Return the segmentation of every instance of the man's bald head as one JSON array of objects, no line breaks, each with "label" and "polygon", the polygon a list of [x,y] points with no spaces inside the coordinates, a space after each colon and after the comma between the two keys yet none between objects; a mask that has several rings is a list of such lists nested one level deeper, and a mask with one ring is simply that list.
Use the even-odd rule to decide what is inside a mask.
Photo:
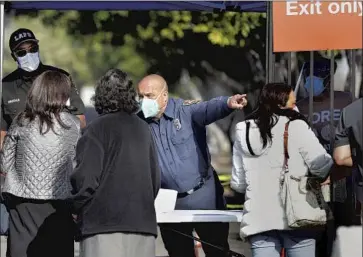
[{"label": "man's bald head", "polygon": [[162,76],[156,74],[152,74],[145,77],[139,82],[138,86],[138,90],[143,91],[153,91],[156,93],[160,92],[164,90],[167,90],[167,84],[165,80]]},{"label": "man's bald head", "polygon": [[138,84],[138,92],[140,99],[146,98],[156,100],[160,108],[159,117],[164,112],[168,101],[168,87],[167,83],[163,77],[154,73],[143,78]]}]

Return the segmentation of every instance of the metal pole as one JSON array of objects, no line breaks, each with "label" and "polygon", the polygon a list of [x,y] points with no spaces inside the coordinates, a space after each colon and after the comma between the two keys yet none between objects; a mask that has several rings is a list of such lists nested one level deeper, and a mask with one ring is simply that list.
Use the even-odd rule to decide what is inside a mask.
[{"label": "metal pole", "polygon": [[335,63],[335,59],[334,52],[332,49],[330,52],[331,57],[330,58],[330,150],[332,154],[332,148],[334,144],[335,131],[334,122],[334,99],[335,101],[334,92],[334,85]]},{"label": "metal pole", "polygon": [[269,33],[270,37],[269,44],[269,50],[270,68],[269,66],[270,74],[270,82],[274,82],[275,80],[275,56],[273,52],[273,2],[269,2],[269,6],[270,14],[269,18],[270,20]]},{"label": "metal pole", "polygon": [[314,86],[314,82],[313,78],[314,72],[314,51],[310,51],[310,83],[309,100],[309,122],[312,127],[313,123],[312,125],[313,118],[313,110]]},{"label": "metal pole", "polygon": [[266,84],[269,83],[270,79],[270,72],[269,68],[270,58],[270,49],[269,51],[270,43],[270,39],[271,41],[270,34],[270,29],[269,29],[272,24],[270,22],[270,10],[269,5],[270,7],[270,2],[267,2],[266,19],[266,46],[265,44],[266,52],[266,68],[265,66],[266,73],[265,71],[266,77],[266,81],[265,79]]},{"label": "metal pole", "polygon": [[351,92],[353,101],[355,100],[357,96],[356,91],[356,56],[356,51],[354,50],[350,50],[350,69],[350,73],[351,81],[350,79],[351,85]]},{"label": "metal pole", "polygon": [[287,74],[288,72],[287,77],[287,81],[288,85],[292,86],[292,52],[289,52],[288,55],[288,65]]},{"label": "metal pole", "polygon": [[267,7],[266,28],[266,83],[269,83],[274,81],[274,74],[275,76],[274,66],[275,60],[274,62],[273,45],[273,34],[272,17],[273,13],[272,8],[272,2],[268,1],[267,3]]},{"label": "metal pole", "polygon": [[[0,98],[2,102],[2,86],[3,72],[4,54],[4,41],[5,15],[5,7],[4,9],[5,3],[6,2],[2,1],[0,3]],[[0,114],[1,116],[2,114],[2,108],[0,108],[1,109]],[[0,122],[0,127],[1,125],[1,120]]]}]

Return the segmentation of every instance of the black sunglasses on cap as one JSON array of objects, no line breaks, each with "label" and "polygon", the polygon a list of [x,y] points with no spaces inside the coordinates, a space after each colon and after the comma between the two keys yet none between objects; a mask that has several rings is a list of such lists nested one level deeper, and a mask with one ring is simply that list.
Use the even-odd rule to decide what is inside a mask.
[{"label": "black sunglasses on cap", "polygon": [[39,46],[37,45],[33,45],[33,46],[27,49],[21,49],[14,52],[14,54],[18,57],[23,57],[28,53],[35,53],[39,51]]}]

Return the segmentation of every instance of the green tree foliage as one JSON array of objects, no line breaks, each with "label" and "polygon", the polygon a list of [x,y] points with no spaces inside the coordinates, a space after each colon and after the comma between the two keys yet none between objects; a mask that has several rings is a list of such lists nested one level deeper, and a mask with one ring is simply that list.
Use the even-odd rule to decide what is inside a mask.
[{"label": "green tree foliage", "polygon": [[[226,63],[237,65],[244,62],[244,54],[252,48],[262,49],[261,53],[264,53],[264,28],[265,18],[264,14],[254,13],[223,12],[215,13],[205,13],[185,11],[115,11],[111,12],[103,11],[96,12],[90,11],[79,12],[73,11],[62,12],[54,11],[42,11],[31,14],[47,26],[67,28],[68,33],[72,36],[73,44],[79,52],[91,57],[86,63],[96,66],[103,72],[102,61],[110,66],[119,66],[120,60],[127,61],[121,65],[125,70],[125,66],[137,77],[146,71],[141,67],[149,68],[150,72],[157,70],[161,72],[172,73],[171,77],[176,78],[180,75],[181,67],[196,71],[201,61],[208,61],[214,66],[216,62],[220,66]],[[145,57],[144,62],[140,56]],[[226,71],[228,67],[221,69]]]},{"label": "green tree foliage", "polygon": [[[243,91],[247,88],[259,86],[264,80],[264,65],[256,65],[265,61],[265,15],[258,13],[222,12],[214,13],[205,13],[185,11],[97,11],[69,11],[63,12],[53,11],[23,12],[16,12],[18,18],[26,16],[26,19],[35,19],[53,33],[53,39],[58,38],[58,34],[53,32],[58,29],[64,32],[58,42],[69,41],[60,47],[68,46],[72,53],[65,55],[71,64],[65,64],[66,60],[62,60],[65,68],[76,74],[83,84],[93,83],[106,70],[112,67],[119,67],[130,73],[136,80],[147,73],[159,73],[166,77],[170,85],[179,79],[182,70],[188,70],[192,77],[196,77],[204,81],[214,75],[212,70],[206,70],[206,64],[220,71],[225,71],[226,75],[245,87],[231,87],[229,93]],[[58,50],[53,50],[48,54],[55,55]],[[42,27],[31,28],[38,32]],[[53,41],[46,39],[47,44]],[[206,89],[210,86],[206,83]]]},{"label": "green tree foliage", "polygon": [[[202,33],[206,35],[211,43],[222,46],[244,46],[245,40],[253,29],[261,25],[261,18],[265,18],[265,14],[257,13],[222,12],[218,13],[179,11],[136,11],[132,12],[124,11],[118,11],[80,12],[72,11],[68,12],[48,11],[40,12],[42,20],[49,24],[58,24],[62,26],[67,26],[75,33],[80,32],[80,34],[94,34],[98,32],[115,32],[115,30],[127,30],[139,39],[146,40],[152,40],[156,43],[160,43],[165,39],[173,41],[183,38],[186,32]],[[114,39],[111,34],[106,35],[104,43],[109,42]]]},{"label": "green tree foliage", "polygon": [[[73,11],[61,13],[54,11],[43,11],[38,13],[23,13],[11,18],[10,26],[6,28],[5,42],[6,44],[13,30],[21,27],[25,27],[33,30],[40,42],[40,48],[41,58],[44,63],[62,68],[70,72],[79,85],[93,85],[96,80],[107,70],[112,67],[122,68],[135,78],[144,75],[148,67],[143,57],[136,52],[135,39],[129,38],[127,43],[117,47],[103,41],[112,33],[96,33],[92,35],[85,35],[81,37],[70,33],[68,26],[69,22],[79,19],[79,13]],[[5,51],[4,74],[11,73],[16,67],[16,62],[11,58],[7,43]],[[52,17],[52,23],[49,22],[50,17]]]}]

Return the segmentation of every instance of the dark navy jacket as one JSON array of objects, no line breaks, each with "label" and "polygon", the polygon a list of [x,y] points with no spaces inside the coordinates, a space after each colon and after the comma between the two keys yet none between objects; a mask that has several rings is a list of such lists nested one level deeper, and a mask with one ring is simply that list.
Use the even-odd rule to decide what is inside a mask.
[{"label": "dark navy jacket", "polygon": [[197,186],[203,176],[207,178],[207,182],[202,188],[190,195],[184,198],[178,199],[176,209],[212,209],[216,208],[215,204],[216,198],[213,170],[210,161],[210,156],[207,144],[206,133],[206,126],[229,115],[233,110],[227,106],[228,97],[219,97],[211,100],[203,102],[193,101],[187,101],[180,99],[170,98],[167,104],[164,114],[158,122],[151,119],[147,119],[150,128],[155,142],[161,169],[161,188],[173,189],[179,192],[185,192]]}]

